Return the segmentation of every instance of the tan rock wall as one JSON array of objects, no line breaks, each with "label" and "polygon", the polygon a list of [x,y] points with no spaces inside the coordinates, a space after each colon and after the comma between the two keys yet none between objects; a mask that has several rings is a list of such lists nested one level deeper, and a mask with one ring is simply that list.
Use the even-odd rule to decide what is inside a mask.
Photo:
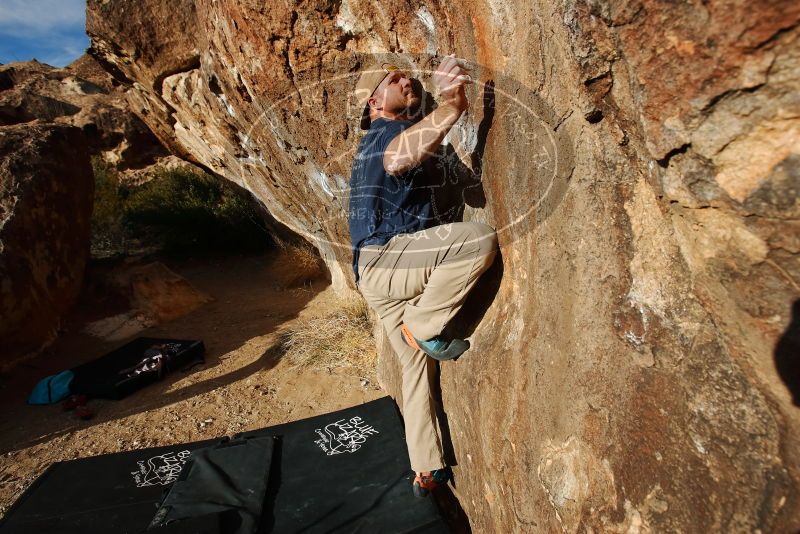
[{"label": "tan rock wall", "polygon": [[[486,201],[465,209],[467,219],[487,221],[499,229],[501,258],[482,282],[461,322],[475,327],[472,350],[457,362],[441,365],[441,390],[455,457],[459,496],[475,532],[793,531],[800,528],[798,410],[776,367],[775,345],[791,321],[791,304],[800,297],[798,210],[800,115],[799,5],[788,1],[662,2],[448,2],[434,5],[364,1],[259,3],[242,0],[179,2],[89,0],[88,24],[96,55],[132,84],[127,96],[138,114],[172,150],[251,190],[277,219],[317,243],[340,291],[352,286],[346,219],[346,182],[358,132],[348,113],[348,86],[370,53],[412,53],[421,69],[429,68],[428,56],[454,52],[475,62],[477,79],[495,81],[495,109],[485,142],[482,191]],[[450,137],[462,156],[474,147],[487,117],[478,86],[471,88],[472,109]],[[390,393],[398,394],[397,366],[382,339],[381,377]]]}]

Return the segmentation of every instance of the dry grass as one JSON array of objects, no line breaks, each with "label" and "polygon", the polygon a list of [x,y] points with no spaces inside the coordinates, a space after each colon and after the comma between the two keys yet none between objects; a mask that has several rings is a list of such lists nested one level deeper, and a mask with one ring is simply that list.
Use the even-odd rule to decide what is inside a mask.
[{"label": "dry grass", "polygon": [[373,337],[368,305],[361,299],[354,299],[341,302],[340,307],[322,316],[309,318],[298,322],[284,334],[282,345],[285,351],[285,357],[296,366],[330,370],[339,367],[354,367],[362,377],[374,381],[376,358],[375,342]]},{"label": "dry grass", "polygon": [[279,242],[278,246],[284,251],[276,260],[277,264],[274,269],[278,283],[284,287],[295,287],[304,285],[309,281],[322,277],[325,273],[324,265],[317,251],[308,243],[290,244]]}]

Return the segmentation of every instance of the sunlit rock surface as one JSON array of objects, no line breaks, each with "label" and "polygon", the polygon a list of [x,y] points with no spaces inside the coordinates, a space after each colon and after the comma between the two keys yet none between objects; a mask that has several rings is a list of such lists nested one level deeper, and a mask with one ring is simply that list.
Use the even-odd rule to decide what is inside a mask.
[{"label": "sunlit rock surface", "polygon": [[[484,103],[480,83],[470,88],[471,109],[449,138],[466,164],[474,166],[467,153],[484,143],[482,190],[463,212],[466,219],[486,221],[498,229],[502,255],[472,299],[460,324],[475,326],[472,349],[457,362],[441,365],[441,390],[456,469],[458,495],[475,532],[710,532],[793,531],[800,528],[799,416],[787,383],[797,385],[791,354],[775,348],[790,323],[792,303],[800,297],[800,206],[800,87],[799,3],[786,1],[670,3],[652,1],[446,2],[433,5],[370,1],[257,3],[243,0],[89,1],[87,21],[94,54],[126,85],[133,109],[171,150],[252,191],[279,221],[316,242],[340,291],[352,287],[346,219],[347,177],[359,133],[347,99],[354,77],[373,53],[394,52],[412,55],[421,70],[431,69],[430,56],[454,53],[475,63],[474,78],[495,81],[494,113]],[[398,369],[383,339],[380,372],[386,389],[398,395]]]},{"label": "sunlit rock surface", "polygon": [[76,126],[81,129],[86,137],[90,154],[101,158],[111,164],[119,171],[121,179],[135,184],[149,179],[147,173],[154,165],[171,166],[181,162],[169,153],[141,120],[129,111],[123,87],[90,56],[85,55],[65,68],[57,68],[34,61],[13,63],[0,66],[0,126],[53,122]]}]

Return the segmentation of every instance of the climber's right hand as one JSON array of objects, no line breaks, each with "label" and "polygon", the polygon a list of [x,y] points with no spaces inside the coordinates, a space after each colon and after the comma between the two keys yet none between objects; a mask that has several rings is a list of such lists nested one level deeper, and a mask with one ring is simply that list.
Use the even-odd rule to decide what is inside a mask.
[{"label": "climber's right hand", "polygon": [[444,58],[434,73],[432,79],[438,102],[437,108],[420,121],[398,134],[389,144],[384,153],[383,162],[386,172],[394,176],[401,176],[416,167],[436,153],[447,133],[459,119],[468,106],[464,85],[471,81],[463,61],[451,55]]},{"label": "climber's right hand", "polygon": [[465,84],[471,82],[472,80],[467,71],[465,61],[456,57],[453,53],[443,59],[432,76],[432,80],[435,89],[439,96],[439,105],[450,105],[456,108],[460,111],[464,111],[469,107],[464,88]]}]

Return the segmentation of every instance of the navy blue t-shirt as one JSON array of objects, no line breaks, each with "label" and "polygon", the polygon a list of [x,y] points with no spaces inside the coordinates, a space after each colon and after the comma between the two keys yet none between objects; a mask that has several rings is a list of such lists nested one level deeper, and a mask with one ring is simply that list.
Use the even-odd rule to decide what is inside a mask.
[{"label": "navy blue t-shirt", "polygon": [[358,283],[358,260],[361,247],[373,244],[384,245],[395,235],[420,231],[439,224],[433,215],[431,200],[431,182],[425,171],[425,166],[421,165],[400,176],[391,176],[385,170],[383,164],[384,152],[393,138],[412,125],[411,121],[377,118],[372,124],[365,136],[361,139],[354,158],[350,181],[350,194],[348,219],[353,253],[353,269]]}]

